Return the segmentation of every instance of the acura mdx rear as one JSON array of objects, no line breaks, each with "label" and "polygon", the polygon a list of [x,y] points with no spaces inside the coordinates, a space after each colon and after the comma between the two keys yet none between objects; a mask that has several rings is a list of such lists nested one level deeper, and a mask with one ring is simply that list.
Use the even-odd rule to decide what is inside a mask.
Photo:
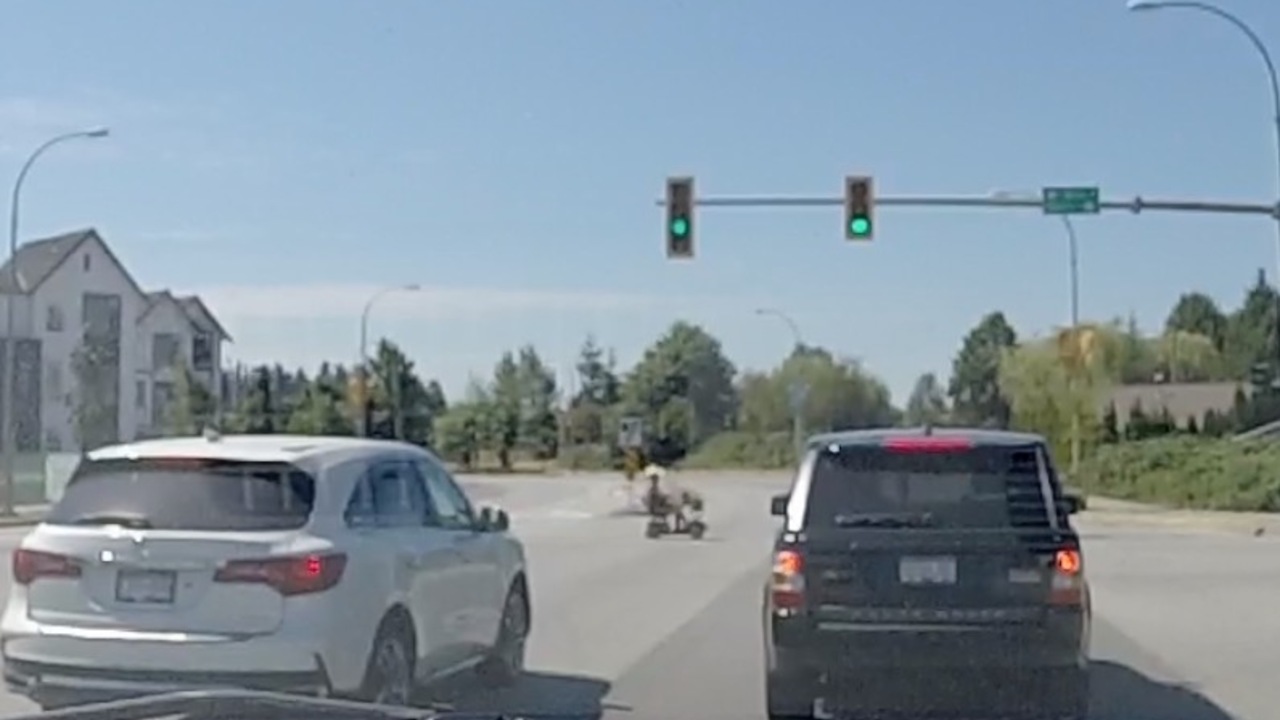
[{"label": "acura mdx rear", "polygon": [[1079,538],[1070,523],[1071,503],[1065,498],[1043,438],[1032,435],[981,430],[860,431],[820,437],[811,442],[789,494],[773,498],[773,513],[785,519],[774,546],[773,568],[764,597],[768,713],[771,718],[820,717],[834,711],[875,713],[947,711],[1053,718],[1084,718],[1088,703],[1088,647],[1091,611]]}]

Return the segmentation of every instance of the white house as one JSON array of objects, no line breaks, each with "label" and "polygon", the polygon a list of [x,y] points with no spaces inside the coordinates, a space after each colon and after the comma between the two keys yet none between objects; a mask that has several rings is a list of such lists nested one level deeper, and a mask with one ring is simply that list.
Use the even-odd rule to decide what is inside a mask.
[{"label": "white house", "polygon": [[[0,340],[8,339],[7,303],[13,302],[14,329],[19,354],[15,417],[18,423],[19,450],[74,450],[81,444],[76,427],[79,399],[87,394],[78,379],[91,375],[96,412],[91,427],[93,444],[132,439],[149,433],[154,425],[153,398],[172,387],[171,361],[157,371],[157,356],[194,363],[194,373],[219,396],[221,344],[230,337],[196,297],[178,298],[167,292],[145,293],[94,229],[87,229],[24,244],[0,271]],[[16,262],[18,285],[13,284],[11,262]]]},{"label": "white house", "polygon": [[137,365],[132,399],[140,413],[139,434],[156,434],[163,431],[163,424],[174,398],[175,372],[180,363],[189,369],[195,379],[205,385],[216,399],[221,399],[222,377],[222,342],[230,340],[229,335],[197,296],[177,297],[167,290],[148,293],[148,307],[138,319]]}]

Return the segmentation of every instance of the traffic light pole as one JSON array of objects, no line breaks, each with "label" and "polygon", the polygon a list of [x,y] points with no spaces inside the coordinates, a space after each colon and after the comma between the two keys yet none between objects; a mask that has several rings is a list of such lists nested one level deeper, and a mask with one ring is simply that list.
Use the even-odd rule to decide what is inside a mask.
[{"label": "traffic light pole", "polygon": [[[1262,215],[1280,219],[1280,203],[1270,204],[1199,200],[1150,200],[1137,196],[1129,200],[1099,200],[1099,210],[1126,211],[1136,214],[1146,211],[1160,211]],[[1041,198],[1008,198],[977,196],[920,195],[916,196],[880,196],[873,199],[873,206],[896,207],[1025,208],[1042,209],[1044,204]],[[694,203],[696,207],[735,207],[790,208],[842,206],[846,200],[842,197],[726,196],[718,197],[695,198]],[[657,200],[655,204],[663,208],[666,204],[666,200]]]}]

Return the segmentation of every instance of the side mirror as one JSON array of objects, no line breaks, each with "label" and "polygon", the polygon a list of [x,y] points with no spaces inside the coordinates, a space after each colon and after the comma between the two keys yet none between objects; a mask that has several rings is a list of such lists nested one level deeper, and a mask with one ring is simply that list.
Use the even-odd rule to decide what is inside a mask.
[{"label": "side mirror", "polygon": [[509,517],[506,512],[500,509],[488,507],[485,507],[480,510],[478,521],[482,531],[491,532],[503,532],[507,530],[510,524]]},{"label": "side mirror", "polygon": [[1064,492],[1061,504],[1062,509],[1068,514],[1076,514],[1086,508],[1086,502],[1084,496],[1077,492],[1069,490]]},{"label": "side mirror", "polygon": [[775,495],[771,498],[770,511],[772,516],[779,517],[785,516],[787,512],[787,508],[790,499],[789,494]]}]

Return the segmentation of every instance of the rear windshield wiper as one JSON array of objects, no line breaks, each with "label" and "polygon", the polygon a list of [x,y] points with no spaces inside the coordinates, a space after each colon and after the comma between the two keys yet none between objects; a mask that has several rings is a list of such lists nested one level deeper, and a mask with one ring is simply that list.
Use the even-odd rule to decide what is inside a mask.
[{"label": "rear windshield wiper", "polygon": [[242,720],[255,718],[278,720],[517,720],[516,716],[490,712],[457,711],[432,707],[401,707],[262,691],[231,689],[209,689],[163,693],[128,699],[79,705],[43,712],[11,716],[6,720],[158,720],[162,718],[181,718],[185,720]]},{"label": "rear windshield wiper", "polygon": [[75,525],[117,525],[133,529],[150,529],[154,527],[150,519],[142,515],[123,513],[107,513],[91,513],[72,518],[69,522]]},{"label": "rear windshield wiper", "polygon": [[901,528],[930,527],[935,524],[934,516],[930,513],[917,513],[907,514],[903,513],[891,514],[879,513],[875,514],[867,513],[854,513],[852,514],[839,514],[834,517],[835,524],[840,527],[854,528],[858,527]]}]

